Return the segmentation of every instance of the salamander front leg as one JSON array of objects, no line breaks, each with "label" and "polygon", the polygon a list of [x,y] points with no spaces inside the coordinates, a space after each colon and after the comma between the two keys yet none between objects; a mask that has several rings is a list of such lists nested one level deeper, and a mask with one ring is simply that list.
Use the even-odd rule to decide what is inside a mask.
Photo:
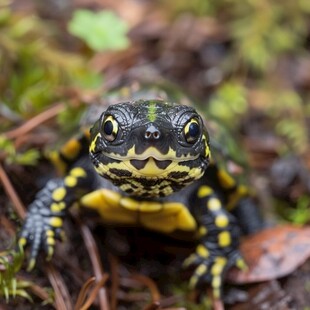
[{"label": "salamander front leg", "polygon": [[199,232],[200,240],[195,252],[186,259],[184,263],[186,267],[191,266],[195,266],[195,270],[193,275],[190,280],[190,288],[199,287],[210,284],[215,298],[220,298],[223,278],[227,269],[234,265],[240,268],[247,268],[238,250],[239,240],[239,229],[233,216],[225,210],[220,200],[212,190],[212,189],[206,186],[202,186],[197,193],[198,198],[196,204],[197,211],[195,215],[199,226]]},{"label": "salamander front leg", "polygon": [[79,199],[83,191],[88,191],[91,184],[87,171],[80,167],[74,167],[64,179],[56,179],[50,180],[44,188],[37,194],[35,199],[31,204],[19,236],[18,243],[18,250],[28,247],[30,248],[30,255],[28,269],[32,269],[34,267],[38,253],[42,248],[47,254],[47,259],[51,258],[54,252],[54,246],[57,239],[61,239],[63,224],[63,220],[66,214],[67,210],[73,203]]}]

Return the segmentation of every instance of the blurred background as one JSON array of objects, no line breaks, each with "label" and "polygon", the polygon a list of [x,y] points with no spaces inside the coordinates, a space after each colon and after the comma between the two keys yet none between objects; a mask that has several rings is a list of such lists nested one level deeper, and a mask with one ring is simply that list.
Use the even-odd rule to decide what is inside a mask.
[{"label": "blurred background", "polygon": [[[163,79],[173,84],[191,99],[196,107],[207,117],[217,120],[225,129],[225,137],[219,142],[224,148],[228,148],[233,159],[243,165],[248,173],[248,181],[255,190],[259,205],[270,226],[276,223],[291,223],[302,225],[310,222],[309,134],[310,98],[310,0],[244,0],[191,1],[139,0],[72,0],[18,1],[0,0],[0,161],[19,194],[23,196],[26,202],[31,200],[37,188],[29,174],[42,170],[44,175],[46,166],[40,163],[40,152],[55,148],[78,130],[80,119],[87,107],[105,95],[109,89],[122,82],[125,76],[132,80],[155,82]],[[0,205],[12,205],[0,187]],[[309,307],[310,301],[303,295],[299,300],[299,306]],[[1,210],[1,218],[6,222],[8,211]],[[7,238],[2,237],[4,248],[8,245]],[[238,174],[238,167],[231,167],[232,171]],[[10,234],[2,232],[5,237]]]}]

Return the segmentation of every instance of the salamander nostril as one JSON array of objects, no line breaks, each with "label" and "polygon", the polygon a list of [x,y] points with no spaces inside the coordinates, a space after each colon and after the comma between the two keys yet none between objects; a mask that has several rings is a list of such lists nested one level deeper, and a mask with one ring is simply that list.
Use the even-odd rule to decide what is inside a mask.
[{"label": "salamander nostril", "polygon": [[145,134],[145,138],[148,139],[151,137],[152,133],[148,131],[146,131]]},{"label": "salamander nostril", "polygon": [[153,125],[151,125],[146,129],[145,134],[145,138],[148,139],[154,139],[156,140],[160,138],[161,134],[159,130]]},{"label": "salamander nostril", "polygon": [[160,135],[159,131],[155,131],[153,134],[153,136],[156,140],[157,139],[161,136]]}]

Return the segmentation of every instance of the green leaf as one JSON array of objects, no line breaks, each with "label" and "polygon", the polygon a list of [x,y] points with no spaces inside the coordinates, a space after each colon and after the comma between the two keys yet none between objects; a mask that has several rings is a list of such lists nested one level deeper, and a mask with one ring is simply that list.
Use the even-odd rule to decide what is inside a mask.
[{"label": "green leaf", "polygon": [[227,82],[220,86],[215,94],[211,99],[208,108],[210,115],[223,122],[228,126],[234,126],[234,120],[239,117],[243,115],[247,111],[248,105],[246,98],[246,92],[244,87],[236,82]]},{"label": "green leaf", "polygon": [[90,48],[96,51],[117,50],[126,49],[129,45],[129,41],[126,35],[129,28],[125,21],[119,18],[114,12],[106,10],[107,11],[94,12],[87,10],[76,10],[73,15],[72,19],[69,23],[68,28],[69,32],[83,40]]}]

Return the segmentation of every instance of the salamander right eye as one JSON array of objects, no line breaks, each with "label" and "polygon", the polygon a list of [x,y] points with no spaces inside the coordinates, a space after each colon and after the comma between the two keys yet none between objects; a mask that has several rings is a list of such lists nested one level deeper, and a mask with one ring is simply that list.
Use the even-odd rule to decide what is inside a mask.
[{"label": "salamander right eye", "polygon": [[104,119],[102,127],[103,136],[107,141],[111,142],[115,140],[117,136],[119,128],[118,123],[112,115],[108,116]]}]

